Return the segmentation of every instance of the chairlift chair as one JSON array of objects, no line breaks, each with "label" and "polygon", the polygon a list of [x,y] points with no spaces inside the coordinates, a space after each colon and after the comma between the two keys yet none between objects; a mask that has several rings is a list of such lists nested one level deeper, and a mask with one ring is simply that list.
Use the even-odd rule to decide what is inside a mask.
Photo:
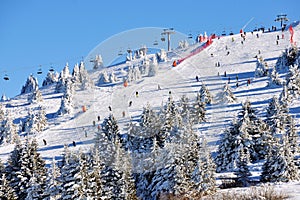
[{"label": "chairlift chair", "polygon": [[49,70],[49,72],[54,72],[54,68],[52,66]]},{"label": "chairlift chair", "polygon": [[158,45],[158,41],[156,39],[153,44],[153,45],[157,46]]},{"label": "chairlift chair", "polygon": [[3,79],[6,81],[10,80],[9,79],[8,75],[6,73]]},{"label": "chairlift chair", "polygon": [[224,30],[222,33],[222,36],[226,36],[226,32]]},{"label": "chairlift chair", "polygon": [[37,74],[40,74],[38,75],[42,74],[42,69],[40,67],[37,72]]},{"label": "chairlift chair", "polygon": [[194,38],[193,37],[191,33],[188,35],[189,40],[190,39]]},{"label": "chairlift chair", "polygon": [[118,52],[118,56],[124,55],[123,54],[121,50]]}]

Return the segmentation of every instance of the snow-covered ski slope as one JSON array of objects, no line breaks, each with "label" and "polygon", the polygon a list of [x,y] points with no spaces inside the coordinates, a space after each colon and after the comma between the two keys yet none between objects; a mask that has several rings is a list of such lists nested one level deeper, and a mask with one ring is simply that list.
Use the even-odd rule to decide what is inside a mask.
[{"label": "snow-covered ski slope", "polygon": [[[281,87],[267,87],[268,77],[255,78],[254,73],[256,65],[256,56],[262,56],[269,66],[273,66],[278,58],[285,49],[290,46],[289,40],[290,36],[289,32],[285,30],[283,38],[281,32],[262,33],[262,32],[247,33],[245,42],[239,34],[214,39],[213,43],[203,51],[185,60],[176,67],[172,67],[172,61],[185,57],[201,44],[192,45],[188,48],[183,50],[178,49],[171,52],[168,62],[159,63],[159,73],[153,77],[144,76],[139,80],[129,83],[128,87],[124,87],[121,79],[116,83],[98,86],[84,91],[76,91],[74,99],[74,111],[73,115],[55,117],[55,113],[59,108],[62,94],[54,94],[54,86],[41,88],[48,119],[48,128],[36,137],[39,144],[39,151],[48,164],[54,158],[59,160],[65,143],[75,150],[88,150],[93,144],[94,135],[102,121],[110,113],[108,106],[112,107],[112,112],[118,121],[122,133],[130,119],[136,120],[142,111],[143,106],[149,103],[154,109],[159,109],[167,99],[170,91],[175,100],[179,100],[182,95],[186,95],[191,99],[195,98],[203,81],[215,98],[213,103],[207,106],[207,121],[195,127],[200,134],[206,137],[212,151],[216,150],[218,141],[222,132],[230,123],[241,107],[241,102],[249,99],[262,117],[268,102],[274,95],[279,95],[282,89]],[[26,117],[29,109],[36,106],[27,104],[27,95],[20,95],[4,103],[7,109],[11,110],[15,123]],[[229,81],[230,76],[230,85],[237,98],[237,102],[229,104],[223,103],[218,100],[217,95],[222,89],[225,83]],[[91,77],[96,83],[102,70],[113,71],[119,78],[123,75],[129,63],[89,72]],[[298,128],[300,123],[300,99],[292,101],[290,111],[296,118]],[[0,150],[0,158],[5,161],[14,145],[1,145]],[[300,41],[300,25],[294,27],[294,41]],[[87,111],[82,113],[82,106],[87,106]],[[277,35],[281,36],[278,45],[276,43]],[[238,75],[239,87],[236,87],[236,79]],[[195,76],[199,76],[200,82],[196,81]],[[47,145],[43,144],[43,139],[47,140]],[[288,188],[296,189],[296,184]],[[76,141],[76,148],[71,144]],[[247,85],[248,78],[252,84]],[[102,118],[98,123],[97,116]],[[220,67],[215,66],[219,61]],[[133,105],[128,107],[131,100]],[[124,110],[125,117],[121,116]],[[97,126],[93,126],[94,120]],[[223,77],[225,71],[227,76]],[[299,183],[297,189],[300,191]]]}]

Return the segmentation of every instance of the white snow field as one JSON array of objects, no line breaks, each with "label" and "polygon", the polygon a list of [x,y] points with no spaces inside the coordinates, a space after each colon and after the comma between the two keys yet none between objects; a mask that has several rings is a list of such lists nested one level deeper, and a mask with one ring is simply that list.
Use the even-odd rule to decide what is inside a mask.
[{"label": "white snow field", "polygon": [[[199,53],[185,60],[173,68],[172,62],[186,56],[200,45],[199,43],[192,45],[186,49],[176,49],[169,53],[167,62],[159,63],[157,75],[152,77],[142,76],[142,78],[128,83],[127,87],[123,86],[122,76],[127,67],[137,61],[128,62],[121,65],[89,71],[90,76],[96,85],[100,74],[103,70],[114,73],[120,79],[114,83],[98,85],[86,90],[76,90],[74,98],[74,110],[73,114],[61,116],[54,116],[60,105],[62,94],[54,92],[55,86],[40,87],[44,100],[43,105],[46,110],[48,121],[47,129],[36,136],[39,146],[39,152],[48,164],[54,159],[59,160],[65,144],[69,145],[72,150],[77,150],[81,149],[85,151],[92,147],[95,134],[98,130],[98,126],[110,113],[108,106],[112,107],[112,112],[118,121],[121,133],[125,131],[126,125],[131,119],[136,119],[141,114],[143,106],[150,104],[154,109],[159,109],[163,103],[167,101],[170,91],[177,102],[183,94],[193,100],[203,81],[214,96],[213,104],[207,106],[207,121],[194,126],[198,133],[206,138],[211,151],[215,152],[222,132],[230,123],[241,109],[241,102],[249,99],[262,117],[269,100],[275,95],[279,95],[283,87],[267,87],[268,77],[255,78],[254,74],[256,66],[256,56],[261,52],[260,56],[267,62],[268,66],[274,66],[278,58],[286,48],[290,47],[290,34],[288,30],[283,32],[284,36],[282,40],[282,32],[257,32],[251,33],[247,32],[245,41],[241,42],[243,40],[239,34],[214,39],[211,45]],[[27,94],[15,97],[3,103],[6,109],[10,110],[16,122],[26,117],[29,109],[36,106],[27,104]],[[276,184],[275,188],[288,194],[290,199],[300,199],[300,182]],[[234,103],[223,103],[216,95],[222,90],[225,83],[229,81],[230,76],[230,86],[237,99]],[[299,128],[300,120],[300,99],[294,99],[291,104],[290,111],[296,120],[297,128]],[[0,145],[0,158],[5,162],[14,146],[10,144]],[[294,27],[294,41],[300,41],[300,25]],[[259,176],[261,166],[250,166],[253,176]],[[276,42],[277,35],[281,36],[277,46]],[[236,79],[238,75],[239,87],[236,86]],[[82,112],[82,106],[86,106],[86,112]],[[100,123],[97,119],[97,115],[101,117]],[[47,145],[43,144],[43,139],[47,141]],[[76,141],[76,148],[71,144]],[[198,75],[200,82],[195,81]],[[219,61],[220,67],[215,66]],[[250,85],[246,84],[250,78]],[[128,106],[131,100],[133,105]],[[97,123],[93,127],[93,121]],[[227,76],[223,77],[225,71]],[[122,116],[125,111],[125,117]]]}]

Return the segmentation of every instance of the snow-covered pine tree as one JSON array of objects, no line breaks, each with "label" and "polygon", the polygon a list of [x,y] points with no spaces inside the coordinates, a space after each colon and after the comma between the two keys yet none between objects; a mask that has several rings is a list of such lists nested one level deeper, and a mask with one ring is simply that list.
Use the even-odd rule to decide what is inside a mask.
[{"label": "snow-covered pine tree", "polygon": [[[206,139],[204,137],[199,145],[201,145],[200,146],[198,154],[197,164],[192,174],[192,179],[195,185],[194,192],[195,190],[195,195],[201,195],[199,196],[208,195],[213,193],[216,191],[216,187],[215,172],[216,168],[215,164],[212,159],[211,154],[207,145]],[[197,198],[197,196],[196,197],[193,198]]]},{"label": "snow-covered pine tree", "polygon": [[17,142],[14,147],[14,149],[11,153],[7,161],[7,164],[5,168],[6,177],[9,182],[11,187],[15,192],[16,196],[17,195],[21,192],[21,188],[19,186],[20,181],[21,183],[21,178],[19,175],[22,166],[20,161],[22,156],[22,152],[24,151],[24,147],[22,146],[21,142]]},{"label": "snow-covered pine tree", "polygon": [[185,95],[183,95],[180,99],[178,107],[181,116],[183,121],[183,123],[190,123],[191,119],[191,114],[192,106],[190,102],[189,103],[189,98]]},{"label": "snow-covered pine tree", "polygon": [[[16,142],[19,141],[19,137],[17,127],[13,122],[13,120],[11,114],[9,110],[7,110],[5,116],[5,118],[1,121],[0,119],[0,144],[4,143],[2,142],[10,143],[12,143],[11,144]],[[0,118],[2,118],[1,116]]]},{"label": "snow-covered pine tree", "polygon": [[66,89],[66,91],[65,91],[61,101],[61,105],[58,111],[57,112],[58,115],[71,114],[73,111],[73,83],[71,81],[67,80]]},{"label": "snow-covered pine tree", "polygon": [[155,56],[149,66],[148,75],[150,77],[156,76],[156,75],[158,72],[158,63],[156,58]]},{"label": "snow-covered pine tree", "polygon": [[285,134],[287,146],[289,146],[288,148],[290,149],[291,153],[295,154],[299,152],[299,145],[297,141],[298,141],[298,135],[296,127],[295,120],[291,115],[288,115],[286,121],[287,121],[286,128],[286,136]]},{"label": "snow-covered pine tree", "polygon": [[66,63],[65,67],[63,69],[60,74],[59,79],[61,79],[65,80],[71,78],[71,76],[68,63]]},{"label": "snow-covered pine tree", "polygon": [[110,83],[114,83],[118,81],[118,79],[115,75],[114,72],[111,72],[109,76],[109,81]]},{"label": "snow-covered pine tree", "polygon": [[101,55],[99,54],[97,55],[96,55],[94,60],[93,61],[94,64],[93,67],[94,70],[99,69],[101,67],[103,67],[103,60]]},{"label": "snow-covered pine tree", "polygon": [[151,108],[150,104],[147,104],[143,109],[139,122],[139,127],[140,125],[141,129],[140,131],[134,131],[136,132],[135,135],[139,135],[144,137],[146,138],[153,137],[159,133],[161,125],[159,118],[156,112]]},{"label": "snow-covered pine tree", "polygon": [[80,182],[80,178],[75,175],[80,172],[80,168],[79,157],[76,153],[70,151],[66,145],[65,146],[63,156],[60,166],[60,170],[61,174],[59,178],[59,180],[61,183],[61,196],[58,200],[70,199],[74,199],[78,193],[78,190]]},{"label": "snow-covered pine tree", "polygon": [[21,94],[29,93],[33,91],[36,91],[38,88],[38,83],[37,78],[36,78],[32,75],[30,75],[27,79],[25,84],[22,88],[21,90]]},{"label": "snow-covered pine tree", "polygon": [[106,136],[109,140],[114,141],[118,140],[119,138],[119,127],[117,121],[114,117],[113,114],[110,114],[109,117],[105,118],[102,124],[102,131]]},{"label": "snow-covered pine tree", "polygon": [[37,90],[33,90],[30,95],[29,94],[27,99],[30,104],[42,103],[43,101],[43,99],[41,91],[37,88],[35,89]]},{"label": "snow-covered pine tree", "polygon": [[294,155],[291,150],[286,137],[284,136],[283,136],[281,144],[277,143],[273,145],[272,151],[267,155],[266,161],[263,166],[262,169],[261,180],[265,182],[287,182],[295,180],[299,180],[299,174],[298,172],[299,170],[295,164],[294,159]]},{"label": "snow-covered pine tree", "polygon": [[248,187],[250,184],[250,180],[249,176],[251,176],[251,173],[249,169],[248,165],[247,165],[250,159],[250,155],[247,149],[248,148],[240,148],[239,150],[237,164],[237,168],[234,174],[237,176],[236,183],[236,184],[244,187]]},{"label": "snow-covered pine tree", "polygon": [[262,57],[260,57],[257,59],[256,66],[255,75],[256,77],[260,77],[267,76],[268,74],[269,68],[266,62]]},{"label": "snow-covered pine tree", "polygon": [[0,101],[0,102],[4,102],[9,100],[9,98],[4,94],[2,94]]},{"label": "snow-covered pine tree", "polygon": [[286,48],[284,52],[282,54],[278,59],[275,66],[276,66],[277,71],[285,71],[287,70],[289,66],[294,65],[297,60],[299,57],[298,49],[297,46],[293,45],[288,49]]},{"label": "snow-covered pine tree", "polygon": [[280,92],[279,100],[281,104],[286,104],[286,105],[290,103],[292,100],[292,98],[288,91],[288,89],[286,83],[283,84],[283,89],[281,93]]},{"label": "snow-covered pine tree", "polygon": [[172,136],[176,134],[178,130],[182,127],[182,119],[179,112],[178,107],[173,99],[172,95],[170,94],[167,102],[166,103],[160,116],[161,120],[163,123],[163,124],[160,131],[156,136],[157,142],[160,147],[163,147],[166,140],[167,140]]},{"label": "snow-covered pine tree", "polygon": [[218,94],[220,101],[224,103],[231,103],[236,101],[236,98],[234,94],[232,93],[231,88],[227,82],[224,86],[223,90],[222,92]]},{"label": "snow-covered pine tree", "polygon": [[200,98],[201,102],[205,103],[206,104],[211,104],[212,100],[212,96],[205,84],[203,81],[199,92],[200,94]]},{"label": "snow-covered pine tree", "polygon": [[109,79],[109,77],[106,71],[102,71],[104,72],[101,72],[99,76],[97,85],[99,86],[103,84],[106,84],[110,82]]},{"label": "snow-covered pine tree", "polygon": [[163,49],[161,49],[160,52],[157,53],[158,61],[161,62],[166,62],[167,60],[167,54],[165,50]]},{"label": "snow-covered pine tree", "polygon": [[54,157],[51,164],[51,166],[48,170],[48,174],[46,184],[46,188],[44,194],[45,197],[47,197],[47,199],[51,199],[55,200],[59,198],[60,198],[61,188],[61,184],[58,179],[60,176],[60,171],[56,163]]},{"label": "snow-covered pine tree", "polygon": [[101,173],[103,169],[104,165],[103,161],[101,160],[98,148],[94,148],[91,156],[92,156],[91,166],[92,168],[90,174],[90,180],[91,184],[92,192],[91,196],[96,199],[100,199],[102,195],[103,184],[102,183],[101,177]]},{"label": "snow-covered pine tree", "polygon": [[6,175],[4,172],[2,172],[0,173],[2,177],[1,176],[0,183],[0,199],[7,200],[16,200],[18,199],[17,196],[14,191],[10,185],[10,182],[7,180]]},{"label": "snow-covered pine tree", "polygon": [[89,76],[89,75],[86,69],[85,68],[84,63],[82,62],[80,62],[79,69],[79,81],[80,85],[79,88],[83,90],[88,89],[86,88],[91,88],[93,85],[93,83]]},{"label": "snow-covered pine tree", "polygon": [[206,108],[205,110],[206,103],[202,101],[203,99],[202,100],[201,95],[198,91],[196,99],[192,106],[191,113],[191,115],[193,119],[193,121],[195,124],[200,123],[204,121],[205,123],[206,119],[205,115],[206,113]]},{"label": "snow-covered pine tree", "polygon": [[80,76],[79,67],[78,63],[76,63],[73,69],[72,74],[72,80],[75,84],[76,83],[80,82]]},{"label": "snow-covered pine tree", "polygon": [[283,85],[284,81],[282,78],[281,79],[276,69],[276,67],[272,67],[274,68],[270,71],[269,70],[269,75],[270,79],[269,77],[270,80],[268,82],[268,86],[272,86],[274,85],[279,86]]},{"label": "snow-covered pine tree", "polygon": [[35,112],[31,110],[29,110],[28,115],[23,127],[24,131],[28,134],[36,134],[41,132],[44,131],[47,126],[47,120],[45,110],[43,106],[39,106]]},{"label": "snow-covered pine tree", "polygon": [[295,66],[290,66],[289,69],[289,73],[287,74],[286,81],[287,79],[286,83],[287,89],[289,94],[295,98],[299,98],[298,97],[300,94],[300,72],[297,65]]},{"label": "snow-covered pine tree", "polygon": [[45,86],[47,86],[57,83],[58,81],[59,76],[57,72],[53,72],[49,71],[47,74],[47,75],[44,80],[42,84],[43,88]]},{"label": "snow-covered pine tree", "polygon": [[[16,173],[19,178],[20,178],[20,183],[19,181],[18,186],[21,190],[17,192],[18,198],[23,199],[27,197],[29,191],[34,189],[34,193],[37,194],[39,198],[43,198],[43,195],[46,188],[46,173],[47,171],[45,166],[45,162],[37,151],[38,145],[37,147],[37,142],[34,138],[31,143],[28,139],[25,140],[23,151],[21,152],[20,161],[19,159],[20,165],[20,170]],[[34,188],[30,189],[32,181],[34,181]],[[35,176],[34,178],[32,177]]]}]

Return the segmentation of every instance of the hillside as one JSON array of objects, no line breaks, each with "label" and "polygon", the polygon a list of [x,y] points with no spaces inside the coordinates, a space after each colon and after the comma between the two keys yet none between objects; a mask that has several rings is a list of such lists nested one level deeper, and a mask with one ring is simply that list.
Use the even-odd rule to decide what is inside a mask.
[{"label": "hillside", "polygon": [[[264,118],[266,113],[266,107],[274,95],[280,95],[283,86],[268,86],[269,77],[255,77],[255,72],[257,60],[256,56],[262,57],[267,63],[269,67],[273,67],[286,48],[290,47],[289,39],[290,35],[287,29],[282,39],[282,32],[263,32],[246,33],[245,41],[239,34],[231,36],[226,36],[214,39],[211,45],[199,53],[186,59],[176,66],[172,68],[172,62],[185,57],[202,44],[196,43],[185,49],[176,49],[169,53],[167,62],[159,62],[158,67],[158,73],[152,77],[143,75],[140,79],[129,82],[127,87],[123,87],[123,78],[130,65],[137,65],[138,61],[132,61],[121,65],[89,71],[90,78],[97,84],[100,74],[104,71],[109,73],[113,72],[118,79],[115,83],[99,84],[85,90],[76,90],[74,97],[74,110],[72,114],[60,116],[55,115],[60,106],[62,93],[55,93],[55,85],[40,88],[44,100],[42,104],[45,108],[48,122],[47,128],[36,136],[39,147],[38,151],[49,166],[53,159],[60,160],[66,143],[72,151],[82,150],[88,152],[94,145],[95,134],[98,130],[98,125],[102,125],[103,119],[108,117],[111,112],[117,120],[121,134],[126,133],[129,121],[137,122],[145,106],[149,104],[158,112],[167,101],[171,93],[177,103],[184,94],[191,100],[195,100],[203,81],[214,97],[212,103],[206,107],[206,121],[196,124],[193,128],[199,136],[206,138],[210,151],[215,155],[222,134],[242,108],[242,103],[248,99],[257,111],[257,116]],[[29,110],[36,107],[36,104],[28,104],[27,98],[29,94],[24,94],[2,103],[6,109],[11,111],[15,123],[18,123],[26,118]],[[300,198],[300,189],[299,182],[275,186],[292,195],[291,199]],[[228,82],[237,100],[231,103],[221,101],[219,94],[223,89],[224,84]],[[296,126],[299,130],[300,120],[300,98],[295,98],[290,104],[290,112],[296,121]],[[14,147],[13,143],[0,146],[0,158],[5,162]],[[254,179],[260,175],[262,163],[257,163],[250,166]],[[300,41],[300,25],[294,27],[294,41]],[[275,43],[278,34],[280,38],[278,44]],[[82,106],[88,109],[83,113]],[[48,141],[46,146],[42,140]],[[74,141],[77,146],[72,146]],[[286,76],[282,72],[281,77]],[[196,76],[200,78],[196,82]],[[99,115],[101,120],[96,119]],[[92,125],[95,120],[96,126]],[[238,77],[238,88],[236,83]],[[108,110],[110,105],[112,111]],[[220,66],[215,65],[220,62]],[[22,141],[26,138],[22,136]]]}]

